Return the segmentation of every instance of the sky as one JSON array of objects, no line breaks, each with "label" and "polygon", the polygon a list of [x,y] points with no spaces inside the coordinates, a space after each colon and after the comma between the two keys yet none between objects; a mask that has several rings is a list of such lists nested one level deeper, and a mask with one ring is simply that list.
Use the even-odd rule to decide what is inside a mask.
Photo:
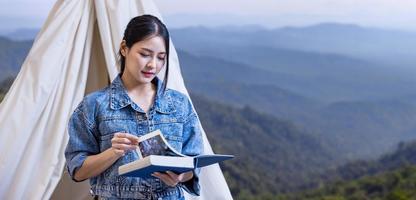
[{"label": "sky", "polygon": [[[365,26],[416,31],[416,0],[255,0],[155,0],[156,3],[165,19],[171,27],[177,27],[195,25],[218,26],[232,24],[236,25],[259,24],[263,26],[272,28],[286,26],[303,26],[326,22],[333,22],[355,24]],[[13,28],[36,28],[41,26],[47,15],[55,2],[55,0],[0,0],[0,29]]]}]

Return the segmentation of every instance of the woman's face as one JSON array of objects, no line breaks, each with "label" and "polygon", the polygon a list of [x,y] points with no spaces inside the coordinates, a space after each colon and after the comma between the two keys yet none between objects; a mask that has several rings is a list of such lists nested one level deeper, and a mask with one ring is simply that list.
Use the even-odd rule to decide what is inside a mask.
[{"label": "woman's face", "polygon": [[122,76],[128,75],[127,76],[132,78],[137,84],[143,84],[150,83],[153,78],[158,74],[164,65],[166,60],[166,53],[164,41],[162,37],[158,36],[153,36],[145,40],[134,43],[132,47],[128,48],[123,41],[121,45],[122,50],[121,52],[125,59],[125,69]]}]

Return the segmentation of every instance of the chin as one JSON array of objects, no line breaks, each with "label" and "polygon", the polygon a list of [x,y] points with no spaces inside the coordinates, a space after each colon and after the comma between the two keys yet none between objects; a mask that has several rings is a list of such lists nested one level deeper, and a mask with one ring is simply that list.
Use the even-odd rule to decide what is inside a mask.
[{"label": "chin", "polygon": [[136,78],[136,81],[140,83],[147,84],[147,83],[151,83],[151,82],[154,78],[155,77],[150,78],[146,78],[140,77],[141,78]]}]

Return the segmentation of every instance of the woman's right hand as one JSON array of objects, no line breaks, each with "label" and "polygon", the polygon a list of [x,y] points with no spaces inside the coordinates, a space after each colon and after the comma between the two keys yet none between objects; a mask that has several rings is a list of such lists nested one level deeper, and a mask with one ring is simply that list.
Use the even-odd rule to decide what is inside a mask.
[{"label": "woman's right hand", "polygon": [[139,139],[137,136],[127,133],[121,132],[116,132],[111,140],[112,145],[111,148],[115,154],[119,157],[124,156],[127,151],[131,150],[135,150],[137,147]]},{"label": "woman's right hand", "polygon": [[129,150],[135,150],[137,147],[139,138],[136,136],[128,133],[116,132],[111,140],[112,146],[106,150],[98,154],[88,156],[80,168],[75,172],[74,179],[80,181],[99,175],[107,169],[122,156]]}]

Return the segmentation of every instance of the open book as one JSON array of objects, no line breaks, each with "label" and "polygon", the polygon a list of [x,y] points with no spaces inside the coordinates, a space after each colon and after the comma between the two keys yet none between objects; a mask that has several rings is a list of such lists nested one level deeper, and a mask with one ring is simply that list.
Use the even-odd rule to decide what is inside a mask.
[{"label": "open book", "polygon": [[153,172],[160,172],[171,171],[178,174],[202,167],[210,165],[235,157],[231,155],[214,154],[212,155],[201,155],[193,157],[182,154],[169,145],[160,130],[157,130],[139,137],[139,143],[136,151],[139,157],[139,159],[119,167],[119,175],[136,177],[149,178]]}]

